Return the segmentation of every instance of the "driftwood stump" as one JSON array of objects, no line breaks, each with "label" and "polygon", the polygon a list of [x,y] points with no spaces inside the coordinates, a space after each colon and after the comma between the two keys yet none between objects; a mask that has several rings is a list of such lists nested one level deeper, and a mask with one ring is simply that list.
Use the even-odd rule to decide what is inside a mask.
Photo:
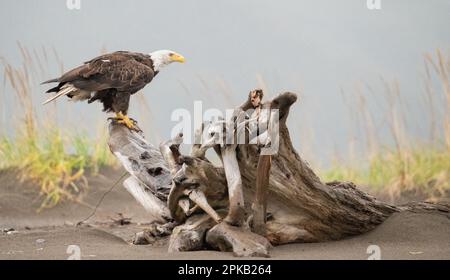
[{"label": "driftwood stump", "polygon": [[[142,233],[137,234],[136,243],[147,243],[160,236],[170,234],[169,251],[186,251],[213,248],[225,251],[233,251],[236,256],[269,256],[269,250],[271,246],[296,242],[318,242],[338,239],[367,232],[381,223],[393,213],[400,211],[438,211],[450,215],[449,206],[440,204],[422,203],[398,207],[379,201],[358,189],[352,182],[323,183],[294,149],[286,124],[291,106],[298,100],[296,94],[288,92],[279,95],[271,101],[262,103],[262,90],[253,90],[243,104],[235,109],[233,116],[230,120],[209,122],[196,134],[202,141],[193,145],[191,155],[183,155],[178,151],[183,139],[182,133],[161,144],[158,149],[146,141],[141,134],[130,130],[112,120],[109,127],[110,136],[109,143],[110,149],[132,176],[123,183],[127,189],[160,224]],[[212,147],[222,161],[222,166],[216,166],[205,157],[206,151]]]}]

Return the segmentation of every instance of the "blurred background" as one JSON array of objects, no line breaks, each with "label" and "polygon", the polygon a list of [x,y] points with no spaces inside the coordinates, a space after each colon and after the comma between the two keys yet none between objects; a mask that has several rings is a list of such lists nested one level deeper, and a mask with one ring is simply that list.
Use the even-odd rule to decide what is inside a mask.
[{"label": "blurred background", "polygon": [[0,2],[1,68],[3,82],[0,92],[0,168],[20,170],[26,180],[35,180],[45,198],[43,206],[51,206],[79,191],[79,181],[86,176],[86,171],[99,172],[102,167],[116,164],[106,147],[106,114],[101,112],[102,104],[73,103],[62,99],[45,107],[40,104],[48,97],[43,93],[49,88],[39,84],[104,52],[127,50],[147,53],[160,49],[171,49],[184,55],[188,63],[168,66],[144,90],[133,97],[129,115],[138,120],[148,139],[155,145],[167,138],[176,122],[171,121],[171,112],[179,107],[193,110],[194,100],[203,100],[203,109],[216,108],[223,110],[234,107],[244,101],[249,91],[257,87],[263,88],[268,99],[284,91],[297,92],[300,97],[288,120],[294,145],[324,180],[351,180],[377,193],[385,194],[392,199],[409,192],[432,200],[446,199],[450,185],[450,2],[446,0],[381,0],[381,9],[368,9],[366,0],[268,1],[264,0],[230,1],[192,0],[188,1],[100,0],[81,0],[80,9],[69,9],[64,0],[6,0]]}]

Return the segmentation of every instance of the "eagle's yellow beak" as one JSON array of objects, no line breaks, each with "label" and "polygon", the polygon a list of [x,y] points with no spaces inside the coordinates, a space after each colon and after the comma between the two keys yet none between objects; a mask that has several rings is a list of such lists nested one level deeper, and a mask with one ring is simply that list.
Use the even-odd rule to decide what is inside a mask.
[{"label": "eagle's yellow beak", "polygon": [[174,62],[178,62],[183,63],[185,62],[185,58],[182,55],[178,54],[172,54],[171,56],[171,60]]}]

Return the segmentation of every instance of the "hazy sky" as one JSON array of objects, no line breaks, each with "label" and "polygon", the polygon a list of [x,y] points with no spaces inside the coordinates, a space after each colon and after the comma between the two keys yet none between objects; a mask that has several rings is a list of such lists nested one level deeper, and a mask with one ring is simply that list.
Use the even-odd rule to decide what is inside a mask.
[{"label": "hazy sky", "polygon": [[[16,66],[22,64],[17,42],[30,49],[55,48],[67,70],[99,54],[100,50],[132,50],[146,53],[159,49],[172,49],[184,55],[188,63],[172,65],[162,71],[143,92],[151,108],[152,122],[156,123],[156,133],[145,132],[156,139],[167,138],[174,123],[169,120],[172,110],[182,107],[192,109],[194,100],[205,100],[204,107],[224,109],[242,102],[249,90],[262,85],[261,77],[271,96],[285,90],[301,93],[302,99],[293,109],[290,121],[296,146],[302,149],[302,138],[308,138],[314,150],[324,158],[333,153],[335,147],[345,147],[348,140],[348,114],[340,93],[341,88],[351,92],[358,81],[367,82],[376,88],[380,83],[379,76],[398,80],[401,89],[410,103],[413,122],[425,121],[421,114],[419,93],[424,88],[420,78],[423,71],[423,54],[440,48],[448,54],[450,43],[450,0],[381,0],[381,10],[368,10],[365,0],[274,1],[256,0],[248,1],[238,0],[216,1],[205,0],[187,1],[157,1],[81,0],[81,10],[68,10],[65,0],[1,0],[0,5],[0,55]],[[59,118],[67,125],[89,127],[89,123],[97,125],[105,116],[100,112],[101,104],[71,103],[61,99],[57,105]],[[37,108],[46,97],[40,93],[47,89],[34,81],[33,86]],[[2,104],[1,126],[6,126],[5,120],[11,100],[6,91]],[[47,79],[60,75],[60,68],[50,63],[47,77],[38,78]],[[135,98],[130,115],[145,117],[139,114],[139,107]],[[426,124],[420,125],[419,133],[426,133]],[[232,93],[229,98],[222,96],[224,91]],[[300,131],[310,131],[315,135],[306,135]]]}]

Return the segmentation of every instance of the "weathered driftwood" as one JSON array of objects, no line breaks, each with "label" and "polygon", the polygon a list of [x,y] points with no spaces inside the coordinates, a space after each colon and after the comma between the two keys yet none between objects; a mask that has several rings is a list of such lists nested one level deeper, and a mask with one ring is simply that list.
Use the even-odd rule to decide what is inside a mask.
[{"label": "weathered driftwood", "polygon": [[117,123],[116,121],[112,119],[109,128],[110,137],[108,144],[112,153],[117,157],[127,171],[136,179],[147,187],[147,190],[162,201],[166,201],[171,188],[172,181],[172,177],[166,163],[163,158],[159,150],[145,140],[142,134],[134,131],[132,132],[126,127]]},{"label": "weathered driftwood", "polygon": [[[426,203],[397,207],[381,202],[361,191],[351,182],[323,183],[294,149],[286,123],[291,106],[297,101],[297,96],[289,92],[281,94],[269,102],[262,103],[254,96],[262,98],[262,91],[258,90],[250,93],[248,100],[236,109],[232,119],[226,122],[217,121],[205,126],[198,134],[203,138],[202,144],[193,145],[190,156],[182,155],[178,149],[183,139],[181,134],[161,144],[159,151],[146,141],[140,134],[112,121],[110,125],[110,148],[133,178],[127,181],[127,189],[132,185],[139,202],[155,216],[169,225],[166,229],[176,225],[170,238],[169,251],[197,250],[208,246],[222,250],[231,250],[238,256],[267,256],[270,246],[296,242],[316,242],[339,239],[369,231],[381,223],[395,211],[437,211],[449,213],[449,206]],[[214,166],[204,155],[210,147],[217,151],[223,167]],[[244,135],[244,145],[233,142]],[[231,135],[224,133],[224,129],[234,131]],[[148,236],[158,236],[154,229]],[[135,190],[144,187],[148,188],[146,192]],[[242,111],[251,110],[246,118]],[[262,126],[252,123],[256,118]],[[263,109],[279,109],[276,112]],[[138,199],[142,195],[151,197]]]},{"label": "weathered driftwood", "polygon": [[[176,227],[173,231],[171,235],[168,248],[169,252],[190,251],[200,250],[206,247],[207,245],[205,241],[206,232],[214,226],[217,222],[212,219],[209,215],[205,214],[197,214],[189,218],[181,225]],[[223,210],[219,210],[219,213],[225,214]]]},{"label": "weathered driftwood", "polygon": [[269,182],[272,157],[272,155],[260,155],[256,172],[258,175],[256,179],[255,193],[255,197],[252,206],[252,231],[265,237],[267,233],[266,227],[267,217],[267,201]]},{"label": "weathered driftwood", "polygon": [[[160,146],[161,153],[168,163],[173,179],[173,186],[169,194],[167,203],[172,218],[178,222],[182,223],[192,214],[201,209],[211,216],[218,224],[222,219],[213,208],[224,208],[228,205],[226,200],[227,194],[223,171],[206,160],[187,156],[182,156],[178,150],[182,135],[178,135],[176,139],[164,142]],[[190,201],[193,202],[192,206]]]},{"label": "weathered driftwood", "polygon": [[206,242],[214,248],[223,251],[232,251],[236,257],[269,257],[269,250],[272,246],[266,238],[258,234],[251,232],[247,227],[239,227],[231,225],[225,222],[217,224],[206,233]]},{"label": "weathered driftwood", "polygon": [[164,222],[171,217],[170,212],[165,202],[161,200],[157,197],[150,193],[149,194],[146,186],[135,178],[131,176],[124,181],[123,185],[127,190],[144,208],[148,212],[160,222]]}]

